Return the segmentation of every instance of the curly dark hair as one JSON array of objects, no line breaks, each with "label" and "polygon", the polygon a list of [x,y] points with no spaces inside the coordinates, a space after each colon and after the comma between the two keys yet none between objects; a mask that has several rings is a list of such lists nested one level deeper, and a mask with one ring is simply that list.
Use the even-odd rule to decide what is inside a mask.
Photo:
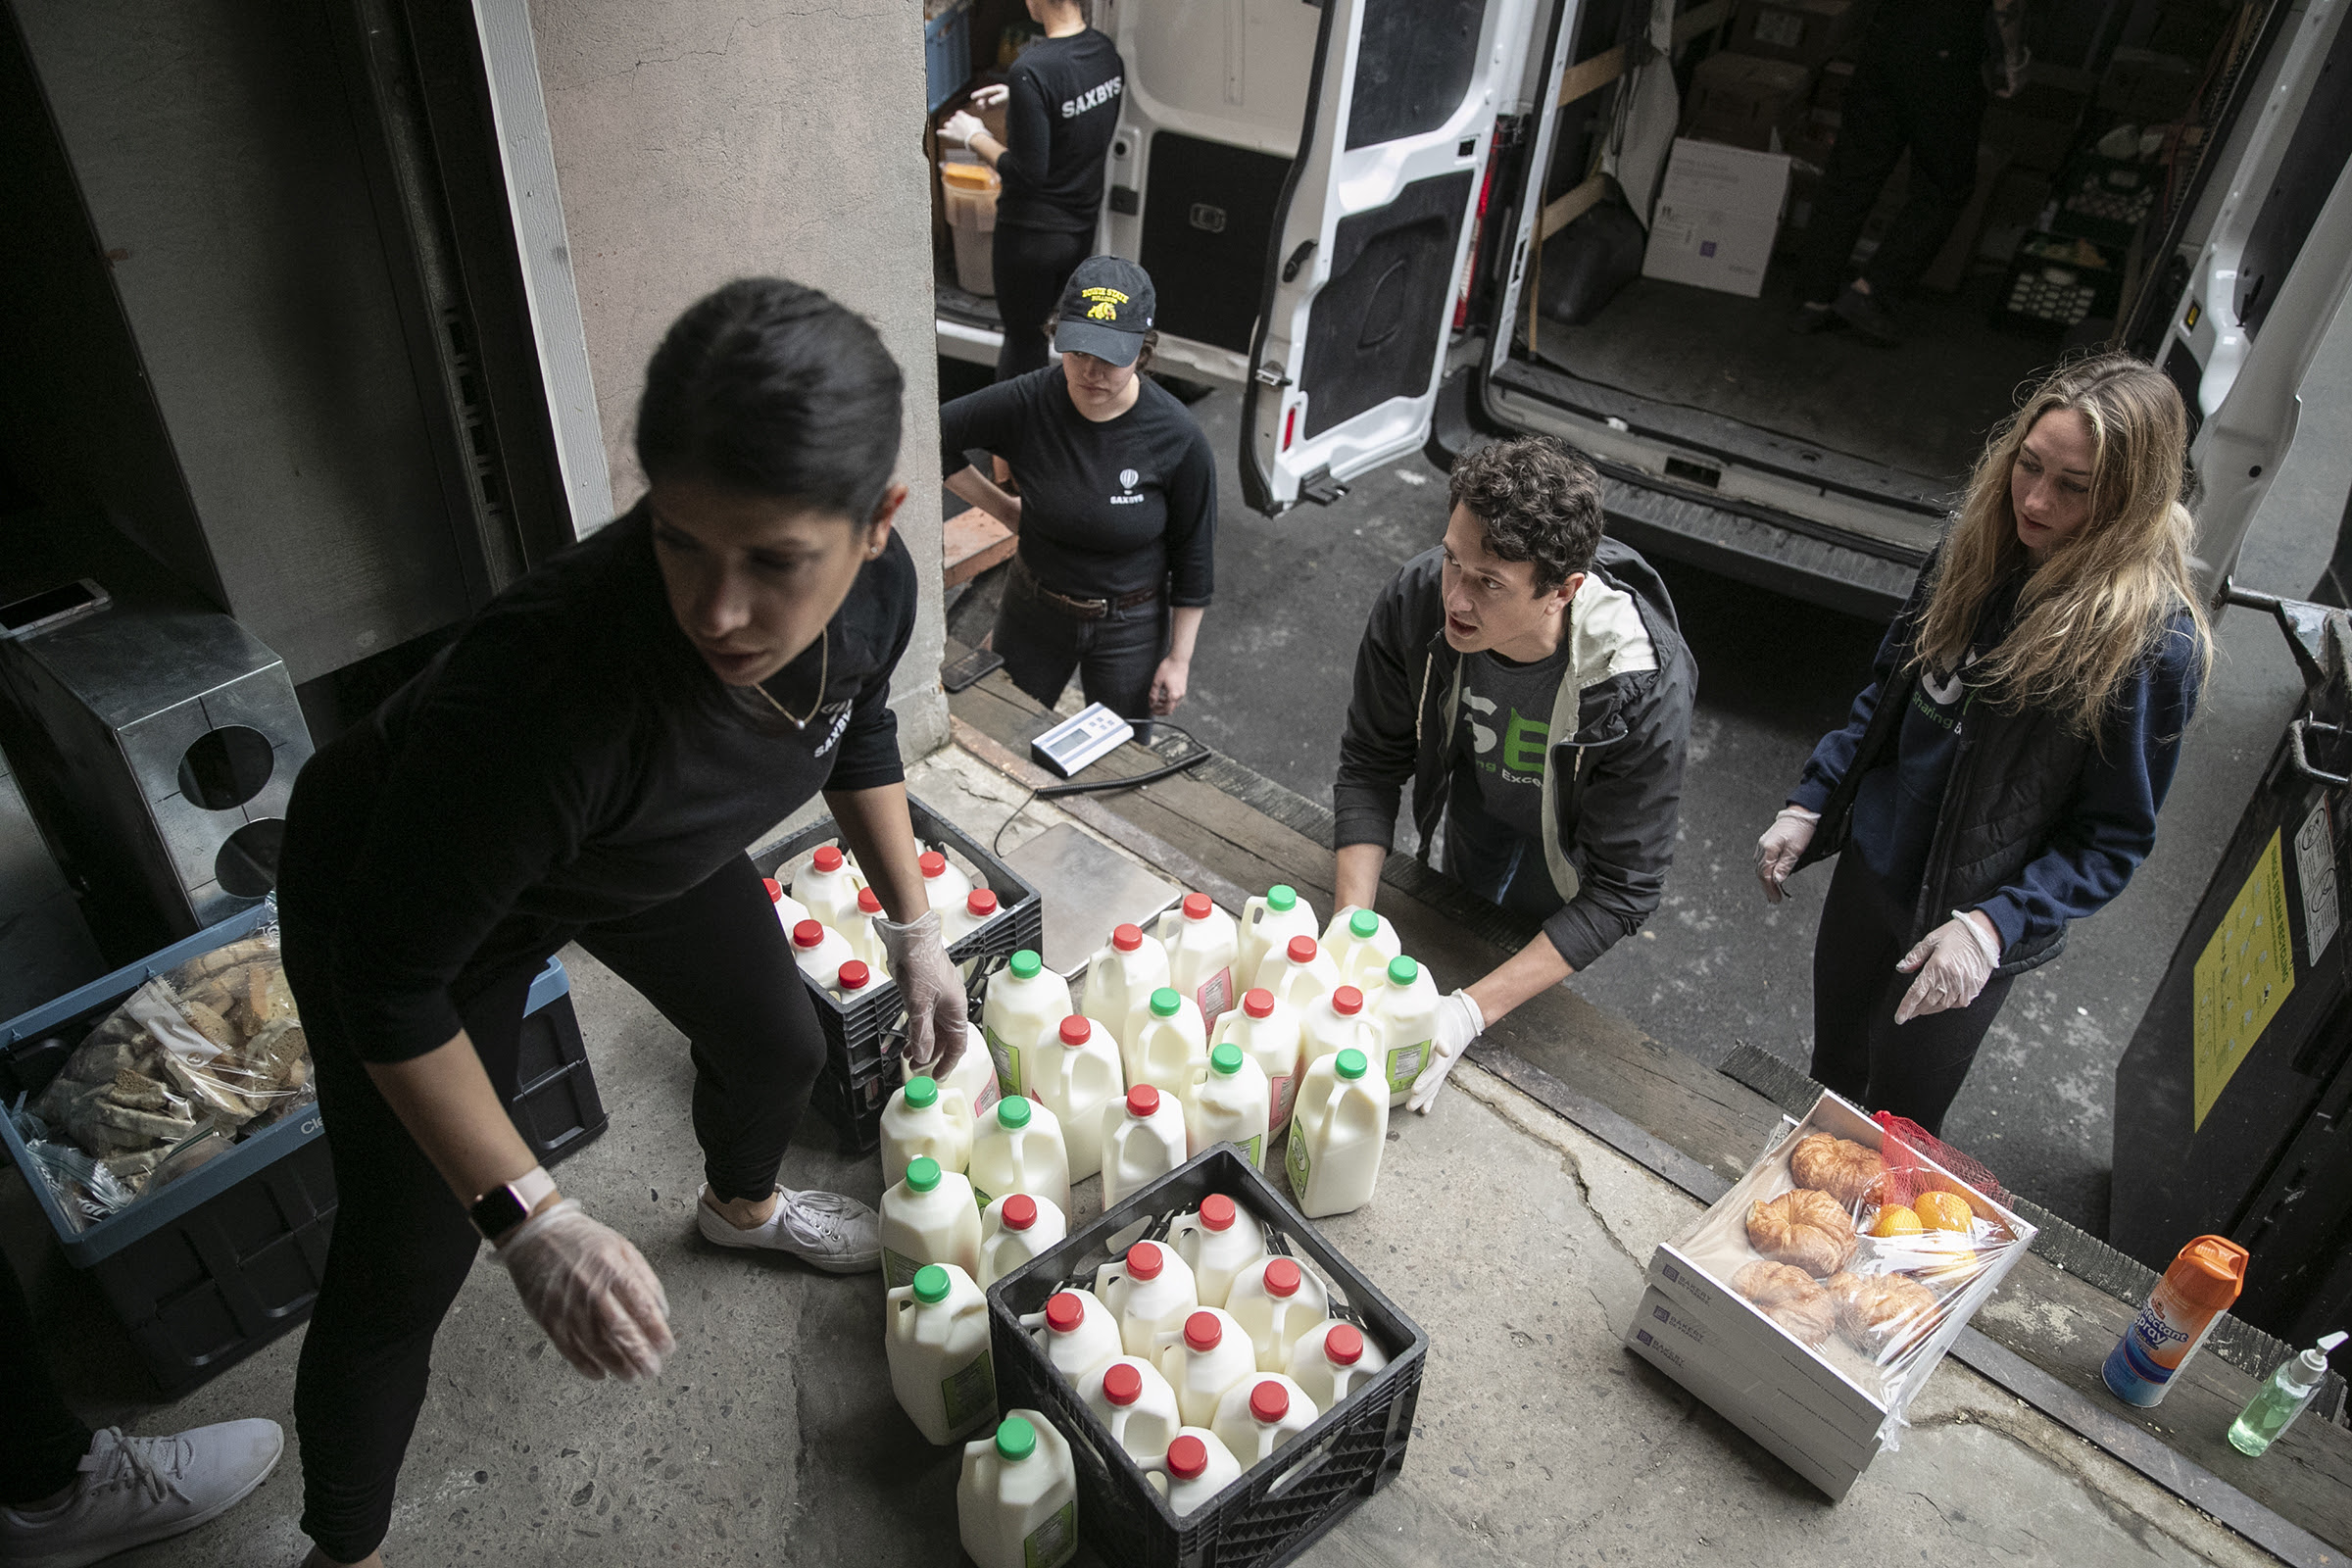
[{"label": "curly dark hair", "polygon": [[1592,466],[1563,443],[1545,436],[1525,436],[1485,446],[1455,460],[1449,477],[1449,508],[1465,507],[1485,525],[1488,550],[1504,561],[1533,563],[1536,594],[1547,594],[1592,565],[1602,532],[1603,515],[1598,475]]}]

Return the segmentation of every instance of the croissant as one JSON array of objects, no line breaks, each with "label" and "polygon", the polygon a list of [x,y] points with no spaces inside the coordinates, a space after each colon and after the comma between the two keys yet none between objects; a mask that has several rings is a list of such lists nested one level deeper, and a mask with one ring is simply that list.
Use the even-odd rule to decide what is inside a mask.
[{"label": "croissant", "polygon": [[1865,1277],[1839,1271],[1826,1282],[1826,1292],[1835,1301],[1838,1328],[1854,1348],[1878,1360],[1890,1350],[1906,1348],[1933,1330],[1938,1303],[1933,1292],[1901,1272]]},{"label": "croissant", "polygon": [[1790,1151],[1790,1173],[1798,1186],[1823,1191],[1850,1209],[1875,1194],[1882,1183],[1885,1167],[1880,1153],[1863,1145],[1822,1132],[1799,1139]]},{"label": "croissant", "polygon": [[1838,1320],[1836,1305],[1828,1292],[1801,1269],[1769,1260],[1748,1263],[1734,1275],[1732,1286],[1791,1336],[1807,1346],[1819,1346],[1827,1340]]},{"label": "croissant", "polygon": [[1747,1239],[1757,1251],[1777,1261],[1795,1265],[1819,1279],[1842,1268],[1858,1246],[1851,1218],[1837,1200],[1822,1191],[1798,1188],[1769,1202],[1752,1202],[1746,1224]]}]

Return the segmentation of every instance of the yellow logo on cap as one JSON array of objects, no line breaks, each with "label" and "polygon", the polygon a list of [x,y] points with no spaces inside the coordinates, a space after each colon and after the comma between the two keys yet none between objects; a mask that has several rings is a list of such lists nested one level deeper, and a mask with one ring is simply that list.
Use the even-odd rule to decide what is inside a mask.
[{"label": "yellow logo on cap", "polygon": [[1129,303],[1129,297],[1121,291],[1109,287],[1096,286],[1081,290],[1081,297],[1095,302],[1086,313],[1089,318],[1109,321],[1117,319],[1115,306]]}]

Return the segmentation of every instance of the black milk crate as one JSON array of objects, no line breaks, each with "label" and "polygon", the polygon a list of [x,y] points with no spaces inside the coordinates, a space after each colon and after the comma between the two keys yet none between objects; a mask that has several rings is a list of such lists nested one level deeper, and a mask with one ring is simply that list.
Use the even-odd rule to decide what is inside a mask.
[{"label": "black milk crate", "polygon": [[[1021,948],[1043,949],[1043,906],[1036,891],[981,844],[916,799],[908,797],[914,834],[920,845],[943,847],[974,881],[996,892],[1000,906],[997,915],[948,946],[950,955],[960,964],[974,959],[969,986],[976,995],[991,972]],[[808,980],[808,987],[844,1089],[861,1081],[864,1070],[896,1056],[904,1032],[905,1006],[895,982],[876,982],[846,1005],[827,988]],[[778,873],[819,846],[839,839],[838,827],[829,816],[751,852],[761,874],[786,882]],[[818,1092],[820,1106],[827,1092],[821,1084]]]},{"label": "black milk crate", "polygon": [[2161,167],[2106,158],[2094,153],[2076,158],[2058,182],[2057,210],[2050,225],[2053,233],[2087,238],[2103,246],[2128,247],[2154,204],[2164,173]]},{"label": "black milk crate", "polygon": [[853,1073],[838,1061],[828,1061],[812,1092],[812,1105],[834,1130],[843,1153],[869,1154],[879,1147],[879,1117],[896,1086],[891,1060],[877,1060]]},{"label": "black milk crate", "polygon": [[2064,331],[2090,318],[2113,318],[2119,305],[2124,278],[2124,251],[2077,236],[2033,231],[2022,239],[1994,301],[1993,323],[2000,326],[2017,326],[2039,331]]},{"label": "black milk crate", "polygon": [[609,1121],[586,1055],[584,1041],[571,1003],[567,973],[559,960],[551,957],[529,989],[519,1032],[515,1090],[507,1097],[511,1118],[543,1166],[552,1166],[582,1149],[605,1131]]},{"label": "black milk crate", "polygon": [[[1079,1531],[1104,1560],[1118,1568],[1268,1568],[1292,1562],[1401,1470],[1428,1350],[1424,1333],[1357,1270],[1230,1144],[1220,1144],[1106,1211],[1102,1217],[993,1286],[988,1293],[1000,1409],[1037,1408],[1069,1440],[1077,1475]],[[1333,1315],[1355,1324],[1391,1358],[1388,1365],[1265,1461],[1247,1470],[1216,1497],[1179,1518],[1042,1353],[1021,1323],[1059,1289],[1092,1285],[1098,1266],[1112,1260],[1109,1241],[1162,1240],[1172,1219],[1216,1192],[1228,1196],[1267,1229],[1270,1250],[1309,1265],[1329,1289]]]}]

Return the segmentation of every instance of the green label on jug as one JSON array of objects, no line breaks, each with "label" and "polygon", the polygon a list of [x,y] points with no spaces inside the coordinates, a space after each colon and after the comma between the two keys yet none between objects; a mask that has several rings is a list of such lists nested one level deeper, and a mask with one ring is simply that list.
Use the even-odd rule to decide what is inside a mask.
[{"label": "green label on jug", "polygon": [[1293,1121],[1286,1161],[1287,1172],[1294,1194],[1302,1198],[1306,1188],[1311,1163],[1300,1123]]},{"label": "green label on jug", "polygon": [[973,1361],[941,1383],[948,1428],[957,1432],[994,1408],[996,1395],[990,1351],[984,1349]]},{"label": "green label on jug", "polygon": [[923,1266],[920,1261],[886,1248],[882,1251],[886,1284],[886,1288],[893,1289],[911,1285],[915,1273]]},{"label": "green label on jug", "polygon": [[984,1026],[983,1034],[995,1064],[1002,1096],[1013,1096],[1022,1094],[1019,1069],[1020,1050],[1006,1042],[993,1029]]},{"label": "green label on jug", "polygon": [[1075,1501],[1065,1503],[1024,1540],[1024,1568],[1057,1568],[1073,1554],[1076,1546],[1075,1524]]},{"label": "green label on jug", "polygon": [[1432,1041],[1425,1040],[1408,1046],[1393,1048],[1388,1054],[1387,1077],[1392,1094],[1409,1090],[1428,1057],[1428,1051]]}]

